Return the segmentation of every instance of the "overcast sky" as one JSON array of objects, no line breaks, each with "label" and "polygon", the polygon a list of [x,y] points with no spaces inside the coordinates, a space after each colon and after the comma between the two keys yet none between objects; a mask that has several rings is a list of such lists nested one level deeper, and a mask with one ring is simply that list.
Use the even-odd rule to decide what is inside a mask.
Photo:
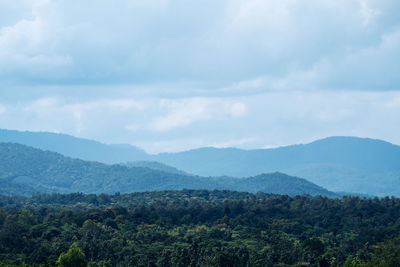
[{"label": "overcast sky", "polygon": [[0,0],[0,128],[22,130],[60,132],[108,143],[127,143],[139,146],[152,153],[164,151],[178,151],[204,146],[252,148],[260,148],[307,142],[328,136],[345,135],[378,138],[400,145],[400,0],[201,0],[92,0],[82,1],[60,0]]}]

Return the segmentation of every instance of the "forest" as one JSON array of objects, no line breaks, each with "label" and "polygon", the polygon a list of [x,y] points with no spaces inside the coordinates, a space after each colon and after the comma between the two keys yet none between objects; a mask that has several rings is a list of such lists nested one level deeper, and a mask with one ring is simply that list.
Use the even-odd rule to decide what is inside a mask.
[{"label": "forest", "polygon": [[138,163],[126,163],[109,165],[96,162],[70,158],[54,152],[42,150],[14,143],[0,143],[0,194],[9,195],[30,195],[37,192],[46,193],[71,193],[75,192],[94,193],[106,193],[113,194],[117,192],[125,193],[149,191],[174,190],[180,190],[185,188],[196,189],[206,189],[211,190],[220,189],[251,192],[255,193],[259,191],[278,194],[299,195],[305,194],[312,195],[321,195],[333,197],[337,197],[337,194],[310,182],[303,178],[291,176],[278,172],[263,174],[252,177],[243,178],[227,177],[203,177],[184,173],[174,168],[157,163],[146,162]]},{"label": "forest", "polygon": [[36,194],[31,197],[13,196],[0,196],[0,266],[400,266],[400,199],[392,197],[378,198],[345,197],[337,198],[277,195],[262,193],[255,194],[222,190],[185,190],[175,191],[157,191],[126,194],[101,195],[76,193],[68,194]]}]

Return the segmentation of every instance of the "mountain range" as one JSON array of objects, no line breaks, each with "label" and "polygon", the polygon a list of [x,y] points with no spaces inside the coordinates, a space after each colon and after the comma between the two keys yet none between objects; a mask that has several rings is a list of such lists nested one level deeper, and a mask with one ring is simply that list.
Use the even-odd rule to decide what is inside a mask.
[{"label": "mountain range", "polygon": [[8,130],[0,129],[0,142],[11,142],[18,143],[44,150],[54,151],[66,156],[85,160],[96,161],[106,163],[117,163],[129,161],[137,161],[147,159],[148,156],[146,152],[134,146],[122,144],[112,145],[108,145],[95,141],[87,139],[77,138],[69,135],[56,133],[44,132],[35,132]]},{"label": "mountain range", "polygon": [[163,190],[196,189],[221,189],[250,192],[261,192],[292,195],[321,195],[334,197],[338,195],[303,179],[280,173],[263,174],[248,178],[216,177],[203,177],[165,171],[144,167],[129,166],[118,164],[109,165],[97,162],[70,158],[55,152],[46,151],[14,143],[0,143],[0,194],[11,195],[20,194],[29,195],[36,192],[51,193],[69,193],[73,192],[94,193],[124,193]]},{"label": "mountain range", "polygon": [[299,176],[333,191],[342,191],[363,193],[382,196],[387,195],[400,195],[400,147],[384,141],[366,138],[348,137],[330,137],[307,144],[301,145],[294,145],[270,149],[244,150],[233,148],[203,148],[177,153],[167,153],[156,155],[154,160],[173,166],[188,172],[203,175],[225,175],[239,177],[254,175],[258,173],[279,171],[292,175]]},{"label": "mountain range", "polygon": [[207,147],[176,153],[163,153],[154,155],[148,154],[139,148],[128,145],[107,145],[95,141],[73,137],[68,135],[42,132],[25,132],[6,130],[0,130],[0,142],[15,142],[38,148],[57,152],[66,156],[110,164],[123,163],[128,166],[141,166],[161,170],[171,168],[180,174],[185,175],[245,177],[254,176],[263,173],[280,172],[295,176],[302,177],[311,182],[333,191],[342,191],[382,196],[391,195],[400,196],[400,146],[383,141],[374,139],[353,137],[330,137],[305,144],[266,149],[245,150],[234,148],[217,148]]}]

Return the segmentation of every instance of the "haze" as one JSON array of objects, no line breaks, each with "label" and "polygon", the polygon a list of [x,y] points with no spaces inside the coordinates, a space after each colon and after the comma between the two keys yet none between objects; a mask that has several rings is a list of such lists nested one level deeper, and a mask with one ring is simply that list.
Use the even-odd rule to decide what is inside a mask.
[{"label": "haze", "polygon": [[257,148],[308,142],[325,136],[348,135],[381,139],[400,145],[400,15],[400,2],[396,0],[369,1],[361,0],[298,1],[294,0],[272,1],[249,0],[245,1],[178,1],[159,0],[137,1],[127,0],[115,2],[103,0],[76,2],[63,0],[2,0],[0,4],[0,128],[22,130],[60,132],[108,143],[126,143],[139,146],[150,152],[177,151],[203,146]]}]

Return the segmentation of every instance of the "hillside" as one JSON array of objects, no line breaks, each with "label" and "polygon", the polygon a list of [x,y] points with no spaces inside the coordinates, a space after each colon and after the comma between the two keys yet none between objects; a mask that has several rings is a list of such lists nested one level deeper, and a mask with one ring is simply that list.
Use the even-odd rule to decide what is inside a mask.
[{"label": "hillside", "polygon": [[156,160],[191,173],[202,175],[224,175],[240,177],[255,175],[261,173],[278,171],[305,178],[312,182],[334,191],[341,191],[362,193],[376,195],[400,195],[400,146],[395,145],[379,140],[351,137],[332,137],[301,145],[296,145],[271,149],[245,150],[230,148],[202,148],[173,154],[169,153],[160,154],[154,157]]},{"label": "hillside", "polygon": [[74,137],[69,135],[45,132],[31,132],[27,131],[23,132],[19,131],[0,129],[0,142],[7,142],[18,143],[44,150],[48,150],[56,152],[72,158],[79,158],[84,160],[97,161],[110,164],[115,163],[128,161],[143,160],[147,158],[147,154],[142,150],[134,146],[122,144],[118,145],[107,145],[91,140]]},{"label": "hillside", "polygon": [[[233,148],[202,148],[176,153],[164,153],[156,155],[150,155],[135,147],[127,145],[114,146],[103,144],[93,141],[60,134],[24,132],[0,130],[0,141],[21,143],[38,148],[54,151],[70,157],[107,163],[114,163],[140,161],[127,165],[143,166],[169,172],[183,171],[182,175],[188,173],[203,176],[221,176],[244,177],[255,176],[262,173],[281,172],[300,177],[333,191],[341,191],[383,196],[390,195],[400,196],[400,146],[383,141],[365,138],[349,137],[330,137],[307,144],[287,146],[271,149],[244,150]],[[153,162],[159,162],[170,166],[165,167]]]},{"label": "hillside", "polygon": [[276,194],[299,195],[307,194],[312,195],[319,195],[321,187],[314,184],[310,184],[307,180],[300,178],[293,179],[294,177],[281,173],[277,172],[275,173],[263,174],[252,177],[241,179],[237,181],[232,189],[237,190],[255,193],[259,191],[264,192],[273,192]]},{"label": "hillside", "polygon": [[[66,193],[73,192],[96,193],[112,193],[119,192],[123,193],[159,190],[196,189],[227,189],[239,191],[275,193],[294,195],[301,194],[335,196],[337,195],[303,179],[278,173],[268,174],[243,180],[238,178],[222,177],[201,177],[161,171],[143,167],[128,167],[120,165],[108,165],[96,162],[85,161],[66,157],[54,152],[45,151],[13,143],[0,143],[0,181],[5,181],[11,185],[24,187],[39,192],[53,192]],[[22,193],[17,190],[14,194]]]},{"label": "hillside", "polygon": [[170,173],[185,175],[189,175],[189,174],[174,167],[168,165],[153,161],[134,161],[132,162],[120,163],[120,165],[128,167],[143,167],[151,169],[165,172]]},{"label": "hillside", "polygon": [[[35,192],[38,191],[33,188],[29,186],[11,181],[7,179],[0,179],[0,195],[6,196],[19,195],[31,195]],[[44,190],[41,192],[45,192]]]},{"label": "hillside", "polygon": [[203,175],[219,175],[242,176],[255,175],[261,172],[283,170],[305,165],[318,164],[323,164],[333,166],[341,166],[346,168],[361,169],[367,172],[383,172],[396,171],[400,170],[400,147],[384,141],[364,138],[348,137],[332,137],[301,145],[295,145],[270,149],[246,150],[231,148],[203,148],[177,153],[166,153],[160,154],[155,157],[158,161],[175,166],[193,173],[200,173]]}]

